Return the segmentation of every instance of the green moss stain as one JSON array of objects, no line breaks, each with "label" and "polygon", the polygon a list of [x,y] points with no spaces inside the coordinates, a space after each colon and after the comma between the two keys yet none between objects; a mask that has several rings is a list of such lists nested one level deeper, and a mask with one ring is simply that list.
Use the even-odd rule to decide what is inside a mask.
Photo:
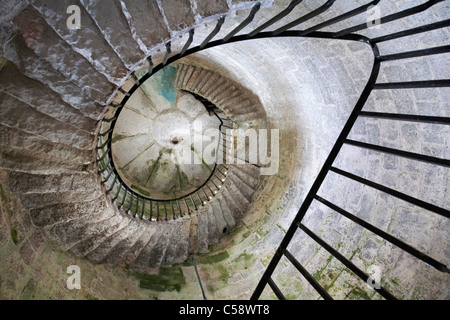
[{"label": "green moss stain", "polygon": [[112,143],[115,143],[124,139],[129,138],[132,136],[117,134],[118,133],[114,133],[112,139]]},{"label": "green moss stain", "polygon": [[353,300],[371,300],[367,293],[365,291],[358,287],[354,287],[349,293],[347,296],[348,299]]},{"label": "green moss stain", "polygon": [[15,229],[11,229],[10,232],[11,238],[14,244],[17,245],[18,243],[18,237],[17,230]]},{"label": "green moss stain", "polygon": [[98,300],[100,299],[88,293],[86,294],[85,295],[85,299],[88,300]]},{"label": "green moss stain", "polygon": [[242,262],[247,262],[251,261],[254,257],[254,255],[252,254],[247,254],[247,253],[245,250],[243,254],[242,252],[238,257],[233,260],[234,263]]},{"label": "green moss stain", "polygon": [[140,288],[153,290],[158,292],[173,291],[180,291],[182,287],[186,284],[185,278],[182,271],[181,267],[162,267],[157,275],[150,275],[136,272],[132,272],[131,275],[138,279]]},{"label": "green moss stain", "polygon": [[229,255],[227,251],[225,251],[223,252],[212,256],[204,255],[200,255],[196,258],[197,264],[212,264],[220,262],[229,258]]},{"label": "green moss stain", "polygon": [[131,188],[132,189],[135,191],[136,191],[145,196],[150,196],[150,193],[142,188],[138,186],[134,185],[132,185]]}]

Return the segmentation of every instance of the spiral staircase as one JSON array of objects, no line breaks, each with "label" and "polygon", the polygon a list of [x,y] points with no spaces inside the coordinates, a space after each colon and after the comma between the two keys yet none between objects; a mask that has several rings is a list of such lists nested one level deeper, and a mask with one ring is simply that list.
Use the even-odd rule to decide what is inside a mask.
[{"label": "spiral staircase", "polygon": [[[2,224],[10,228],[12,241],[24,252],[40,250],[35,241],[52,243],[55,249],[99,265],[152,275],[167,267],[186,264],[191,256],[201,262],[205,256],[215,257],[239,242],[241,251],[233,257],[236,264],[253,248],[250,268],[255,274],[244,273],[223,288],[228,297],[285,299],[284,289],[297,299],[366,298],[376,299],[415,298],[385,281],[367,294],[358,288],[371,279],[370,265],[361,263],[355,255],[366,247],[341,250],[350,235],[361,236],[349,221],[376,235],[379,243],[394,245],[387,257],[379,246],[373,260],[387,260],[403,270],[414,263],[402,259],[406,255],[419,263],[413,274],[407,274],[405,289],[416,276],[423,290],[417,297],[449,299],[448,260],[449,172],[448,139],[449,109],[444,96],[449,82],[445,67],[431,79],[414,80],[414,70],[407,72],[407,80],[390,80],[383,72],[383,64],[422,57],[448,59],[449,46],[438,35],[423,47],[404,51],[399,40],[436,31],[448,35],[449,1],[415,1],[397,6],[391,1],[202,1],[81,1],[9,0],[1,11],[2,41],[0,80],[0,179],[2,186]],[[264,52],[264,41],[274,45],[277,38],[283,46],[302,39],[345,43],[357,55],[363,51],[358,45],[369,47],[374,60],[366,80],[362,74],[360,90],[347,85],[345,77],[339,78],[351,94],[359,97],[348,113],[345,122],[329,129],[339,133],[322,149],[313,145],[297,146],[286,140],[300,141],[300,130],[293,135],[282,135],[280,169],[276,175],[262,175],[265,164],[250,160],[248,143],[237,144],[240,131],[280,128],[298,115],[266,97],[262,82],[271,83],[271,77],[254,79],[238,72],[258,65],[274,78],[281,77],[282,70],[272,70],[262,61],[245,57]],[[183,145],[181,136],[174,137],[171,129],[162,139],[159,134],[172,118],[166,117],[159,131],[138,131],[145,127],[155,128],[159,118],[173,111],[192,122],[201,116],[218,128],[216,162],[182,184],[193,168],[162,170],[160,159],[146,152],[154,145],[168,143],[170,151]],[[395,144],[381,145],[368,139],[372,124],[360,121],[374,119],[436,125],[413,134],[419,140],[438,133],[448,150],[407,150]],[[398,190],[382,175],[391,172],[390,162],[374,159],[376,151],[391,157],[423,162],[437,175],[428,174],[421,168],[417,170],[423,185],[433,186],[427,200],[406,190]],[[368,192],[369,188],[400,200],[402,209],[417,215],[423,210],[424,234],[402,234],[377,220],[382,209],[367,208],[370,203],[381,203],[385,196]],[[391,111],[388,99],[374,101],[383,104],[381,111],[364,109],[374,91],[391,91],[400,97],[403,90],[437,89],[443,89],[434,100],[442,108],[434,110],[410,110],[405,105]],[[165,87],[175,94],[171,105],[166,106],[168,98],[150,86],[163,83],[158,76],[169,68],[176,72]],[[296,157],[299,148],[315,155],[315,161],[305,179],[300,175],[302,164]],[[69,30],[67,8],[75,3],[81,11],[81,29]],[[378,4],[381,12],[380,26],[370,27],[366,14]],[[398,40],[399,51],[391,54],[380,53],[391,40]],[[371,161],[369,171],[383,177],[383,181],[377,181],[357,166]],[[275,61],[289,51],[280,45],[269,58]],[[245,155],[236,162],[217,162],[218,156],[235,158],[243,150]],[[241,277],[246,279],[240,292],[229,292]],[[307,269],[316,258],[323,262],[315,272]],[[144,171],[140,159],[154,161]],[[360,201],[354,206],[344,191]],[[329,228],[332,224],[339,234],[339,240]],[[386,267],[386,277],[395,270]],[[201,270],[202,281],[210,282]],[[189,144],[186,150],[199,151]],[[289,73],[285,80],[295,82]],[[344,68],[335,72],[349,73]]]}]

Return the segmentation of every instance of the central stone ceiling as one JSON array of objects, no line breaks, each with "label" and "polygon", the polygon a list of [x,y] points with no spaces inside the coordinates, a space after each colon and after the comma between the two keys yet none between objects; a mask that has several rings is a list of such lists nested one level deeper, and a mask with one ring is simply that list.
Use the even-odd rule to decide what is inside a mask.
[{"label": "central stone ceiling", "polygon": [[218,141],[220,122],[215,115],[210,115],[204,105],[189,93],[174,89],[173,82],[176,72],[176,67],[168,66],[143,83],[140,87],[130,98],[124,107],[115,126],[112,143],[112,152],[115,165],[121,177],[128,186],[141,195],[158,200],[167,200],[185,196],[199,187],[209,178],[214,166],[209,156],[207,160],[203,155],[205,147]]}]

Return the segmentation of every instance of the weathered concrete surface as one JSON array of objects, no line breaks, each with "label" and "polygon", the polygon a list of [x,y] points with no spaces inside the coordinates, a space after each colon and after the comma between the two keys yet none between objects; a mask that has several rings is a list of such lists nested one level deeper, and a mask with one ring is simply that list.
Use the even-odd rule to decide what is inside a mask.
[{"label": "weathered concrete surface", "polygon": [[128,68],[132,68],[136,64],[145,57],[139,46],[133,37],[126,18],[122,10],[121,4],[119,0],[109,1],[92,1],[80,0],[80,1],[92,17],[97,25],[100,29],[104,37],[117,53]]},{"label": "weathered concrete surface", "polygon": [[[68,0],[34,0],[33,5],[44,17],[46,22],[57,32],[59,36],[72,46],[74,50],[84,56],[99,72],[103,74],[112,82],[119,85],[121,81],[127,75],[128,71],[125,66],[124,63],[105,39],[105,38],[100,32],[95,22],[84,8],[78,1]],[[80,10],[80,29],[72,30],[67,27],[67,21],[71,15],[67,13],[68,6],[77,5]]]},{"label": "weathered concrete surface", "polygon": [[75,82],[81,87],[87,87],[90,97],[99,101],[105,100],[112,92],[114,88],[105,76],[101,74],[90,64],[88,60],[79,54],[74,52],[71,46],[59,37],[55,31],[47,24],[39,12],[37,12],[33,7],[29,6],[15,17],[14,21],[24,38],[26,44],[36,52],[41,57],[51,63],[53,67]]}]

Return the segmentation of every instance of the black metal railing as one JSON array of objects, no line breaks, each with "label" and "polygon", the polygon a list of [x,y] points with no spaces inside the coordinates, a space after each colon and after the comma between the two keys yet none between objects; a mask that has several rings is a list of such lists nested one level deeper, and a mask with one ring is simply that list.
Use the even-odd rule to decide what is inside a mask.
[{"label": "black metal railing", "polygon": [[[281,37],[312,38],[357,41],[367,44],[372,50],[375,58],[370,77],[360,97],[292,223],[256,288],[251,298],[257,300],[268,285],[279,299],[285,299],[282,291],[275,282],[272,276],[282,257],[286,258],[324,299],[333,299],[327,291],[287,249],[297,231],[302,231],[365,282],[371,279],[369,275],[358,267],[325,240],[321,238],[302,223],[306,213],[313,203],[319,202],[394,245],[442,272],[449,273],[449,267],[399,239],[350,213],[319,194],[319,190],[328,174],[332,172],[435,213],[449,219],[450,211],[388,187],[363,178],[334,166],[335,161],[344,145],[348,145],[429,163],[438,166],[450,167],[449,160],[366,143],[349,139],[349,135],[357,119],[369,117],[397,121],[413,121],[421,123],[434,123],[450,125],[450,118],[437,116],[424,116],[412,114],[403,114],[372,112],[362,111],[373,91],[379,90],[410,89],[427,88],[450,87],[450,79],[402,82],[379,83],[378,78],[381,65],[387,61],[395,61],[406,58],[428,56],[450,52],[450,46],[444,46],[389,55],[381,55],[377,44],[450,26],[450,19],[380,36],[372,39],[355,33],[369,28],[373,25],[371,21],[353,26],[336,32],[325,32],[320,30],[337,24],[363,13],[372,5],[378,5],[379,0],[361,6],[315,25],[302,29],[301,25],[329,10],[336,1],[332,0],[326,1],[316,9],[273,31],[264,31],[290,14],[303,0],[293,0],[288,7],[260,26],[244,34],[238,34],[253,21],[261,7],[260,3],[255,4],[248,17],[221,39],[215,40],[226,20],[226,16],[221,16],[217,21],[216,27],[198,46],[190,48],[195,36],[194,28],[189,31],[189,38],[181,51],[172,55],[170,41],[166,46],[166,53],[162,62],[155,67],[150,56],[148,73],[139,79],[135,78],[135,85],[129,90],[119,89],[122,96],[120,104],[112,104],[109,112],[103,121],[109,124],[99,136],[99,163],[104,183],[113,180],[107,189],[114,194],[113,199],[118,199],[122,189],[127,190],[119,201],[119,207],[125,206],[127,210],[137,214],[140,210],[145,211],[147,200],[133,193],[130,202],[126,200],[128,191],[115,170],[111,153],[112,131],[122,108],[128,98],[138,86],[166,65],[172,63],[185,56],[210,48],[225,44],[254,39]],[[420,5],[382,17],[377,22],[381,25],[421,13],[443,0],[430,0]],[[396,298],[382,285],[374,289],[387,300]],[[187,208],[186,197],[174,204],[179,208],[184,202]],[[162,202],[167,217],[166,205],[175,205],[171,202]],[[158,204],[156,217],[161,218],[161,209]],[[215,193],[210,189],[210,195],[204,194],[206,200]],[[150,218],[155,217],[152,213],[152,203],[150,199]],[[113,187],[118,180],[119,188]],[[188,199],[196,206],[190,195]],[[136,195],[135,205],[131,204]],[[225,177],[225,172],[217,171]],[[137,206],[141,200],[141,209]],[[300,28],[296,30],[289,30],[295,27]]]}]

